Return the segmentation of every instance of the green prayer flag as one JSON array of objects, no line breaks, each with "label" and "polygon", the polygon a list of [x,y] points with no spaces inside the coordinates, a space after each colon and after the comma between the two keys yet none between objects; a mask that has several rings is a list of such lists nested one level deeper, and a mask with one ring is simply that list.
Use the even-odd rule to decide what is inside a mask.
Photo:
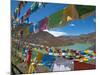
[{"label": "green prayer flag", "polygon": [[79,16],[81,16],[85,14],[90,12],[95,11],[95,6],[89,6],[77,5],[76,8],[79,14]]},{"label": "green prayer flag", "polygon": [[[48,17],[49,19],[48,23],[48,27],[51,28],[61,26],[61,22],[63,17],[63,10],[61,10],[53,14]],[[62,23],[63,23],[63,22],[62,21]]]}]

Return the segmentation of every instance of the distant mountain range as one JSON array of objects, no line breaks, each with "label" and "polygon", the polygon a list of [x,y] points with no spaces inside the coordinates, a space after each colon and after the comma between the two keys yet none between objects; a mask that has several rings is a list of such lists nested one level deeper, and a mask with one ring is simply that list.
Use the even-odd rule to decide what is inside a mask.
[{"label": "distant mountain range", "polygon": [[[96,32],[92,32],[87,34],[83,34],[78,36],[71,36],[71,35],[69,36],[65,35],[67,36],[62,36],[56,37],[51,34],[51,33],[44,31],[40,31],[42,32],[34,33],[30,34],[28,37],[24,37],[23,40],[29,42],[36,44],[48,46],[56,46],[54,47],[60,46],[64,46],[71,45],[77,43],[84,42],[82,43],[86,42],[85,43],[87,42],[95,44],[96,40]],[[21,29],[25,30],[26,28],[27,30],[27,26],[25,25],[21,25],[17,27],[13,30],[12,29],[12,33],[16,33],[17,32]],[[16,38],[15,36],[14,38]]]},{"label": "distant mountain range", "polygon": [[43,32],[45,31],[41,32],[35,33],[32,34],[28,37],[24,39],[25,41],[30,42],[36,44],[48,46],[57,46],[55,47],[60,46],[71,45],[75,43],[84,43],[85,42],[86,43],[87,42],[95,44],[96,40],[96,33],[95,32],[91,33],[78,36],[65,36],[55,37],[49,33],[47,32]]}]

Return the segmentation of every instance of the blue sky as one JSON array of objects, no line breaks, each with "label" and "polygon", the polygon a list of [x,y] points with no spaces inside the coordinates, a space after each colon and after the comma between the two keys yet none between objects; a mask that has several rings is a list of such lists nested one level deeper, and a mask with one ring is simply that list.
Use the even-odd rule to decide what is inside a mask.
[{"label": "blue sky", "polygon": [[[42,8],[41,8],[35,12],[33,13],[32,14],[31,16],[30,14],[29,20],[32,22],[37,22],[46,17],[62,9],[68,5],[66,4],[60,4],[54,3],[50,3],[46,5],[46,7]],[[21,11],[21,15],[18,17],[21,18],[26,11],[31,7],[32,2],[28,2],[28,4],[26,4],[26,5]],[[12,16],[14,12],[16,7],[18,7],[18,5],[19,1],[12,1],[12,10],[11,8]]]},{"label": "blue sky", "polygon": [[93,15],[88,17],[84,19],[75,20],[70,22],[64,26],[59,28],[50,29],[51,31],[62,32],[64,33],[62,34],[66,33],[66,35],[74,35],[72,36],[76,35],[85,34],[93,32],[97,31],[96,30],[96,21],[95,23],[96,18],[95,14]]},{"label": "blue sky", "polygon": [[[47,31],[54,35],[58,36],[59,35],[73,35],[77,36],[75,35],[85,34],[93,32],[97,31],[96,30],[96,24],[95,19],[96,21],[96,15],[95,14],[91,16],[89,16],[84,19],[75,20],[70,22],[64,26],[59,28],[49,29],[51,30],[45,30]],[[33,15],[30,15],[29,20],[34,23],[39,21],[44,18],[62,9],[67,6],[69,5],[67,4],[60,4],[54,3],[50,3],[48,4],[47,4],[45,8],[41,8],[37,11],[31,14]],[[32,3],[33,2],[28,2],[28,4],[26,4],[26,5],[21,11],[21,15],[18,17],[21,18],[22,17],[24,13],[29,9],[27,8],[31,8],[30,7]],[[11,10],[12,14],[14,13],[15,9],[18,5],[18,1],[12,1],[12,6]]]}]

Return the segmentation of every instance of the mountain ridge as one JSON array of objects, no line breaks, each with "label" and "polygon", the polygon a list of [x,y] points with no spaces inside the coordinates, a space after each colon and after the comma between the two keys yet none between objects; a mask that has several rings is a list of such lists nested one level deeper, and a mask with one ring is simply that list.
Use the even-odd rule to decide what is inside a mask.
[{"label": "mountain ridge", "polygon": [[96,40],[96,36],[95,32],[91,33],[78,36],[74,37],[76,36],[72,37],[73,36],[68,36],[64,37],[66,36],[62,37],[64,36],[59,37],[55,37],[49,33],[47,32],[41,31],[43,32],[34,33],[30,35],[30,36],[25,39],[28,43],[29,42],[42,45],[47,46],[58,46],[71,45],[75,43],[79,43],[86,42],[94,43],[94,45]]}]

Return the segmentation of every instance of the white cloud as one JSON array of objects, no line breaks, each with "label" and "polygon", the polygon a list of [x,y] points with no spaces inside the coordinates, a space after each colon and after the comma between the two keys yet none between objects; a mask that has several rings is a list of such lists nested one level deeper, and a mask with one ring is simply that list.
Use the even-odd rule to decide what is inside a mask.
[{"label": "white cloud", "polygon": [[75,26],[75,24],[70,24],[70,26]]},{"label": "white cloud", "polygon": [[67,35],[68,35],[68,34],[64,32],[55,31],[47,30],[43,30],[51,34],[56,37]]}]

